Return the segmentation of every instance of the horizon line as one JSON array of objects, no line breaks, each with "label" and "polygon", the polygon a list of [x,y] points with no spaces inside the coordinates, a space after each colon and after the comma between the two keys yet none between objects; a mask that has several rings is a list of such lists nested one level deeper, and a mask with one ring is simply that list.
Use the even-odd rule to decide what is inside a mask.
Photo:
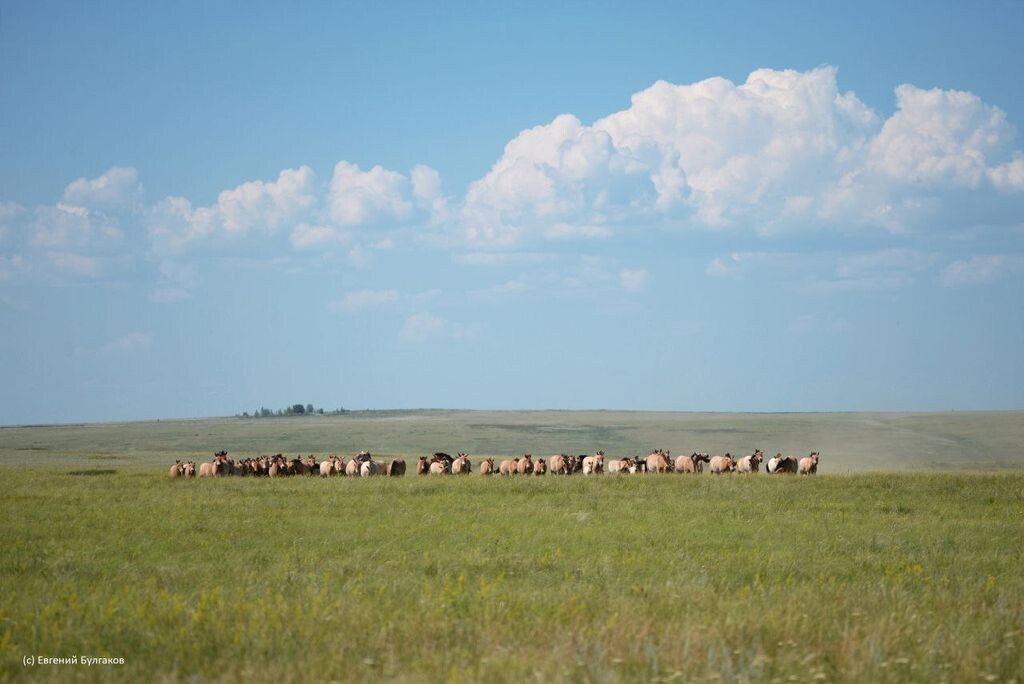
[{"label": "horizon line", "polygon": [[548,408],[536,409],[521,408],[507,409],[419,407],[415,408],[377,408],[343,409],[345,413],[271,415],[266,417],[252,416],[245,417],[240,414],[197,416],[184,416],[160,418],[116,419],[109,420],[26,423],[0,423],[0,429],[91,426],[165,422],[185,422],[234,419],[239,420],[295,419],[308,418],[318,419],[341,418],[351,414],[436,412],[463,413],[619,413],[774,415],[866,414],[911,415],[932,415],[954,413],[1024,413],[1024,408],[1008,409],[962,409],[926,410],[904,409],[880,410],[863,409],[845,410],[779,410],[775,411],[761,410],[687,410],[667,409],[663,410],[610,408],[585,408],[579,409]]}]

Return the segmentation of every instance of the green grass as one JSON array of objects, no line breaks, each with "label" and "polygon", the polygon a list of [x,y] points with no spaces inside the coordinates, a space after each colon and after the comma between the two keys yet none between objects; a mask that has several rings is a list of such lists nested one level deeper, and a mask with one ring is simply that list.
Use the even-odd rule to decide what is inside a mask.
[{"label": "green grass", "polygon": [[[190,452],[195,433],[211,432],[211,441],[193,451],[316,451],[321,440],[413,454],[461,444],[437,439],[480,431],[481,451],[533,432],[542,454],[578,424],[605,426],[608,441],[638,439],[646,427],[669,435],[677,416],[607,414],[467,414],[414,416],[358,417],[353,422],[229,421],[0,430],[3,515],[0,524],[0,679],[138,681],[221,678],[234,681],[525,681],[650,681],[654,680],[940,682],[1024,680],[1024,476],[1015,455],[993,448],[1021,429],[993,413],[974,416],[988,425],[945,425],[926,416],[827,416],[781,417],[683,418],[679,430],[765,429],[819,447],[833,430],[851,436],[874,420],[882,426],[869,447],[847,445],[847,453],[865,453],[894,436],[931,445],[962,436],[992,473],[842,473],[835,457],[818,477],[662,476],[575,478],[309,478],[172,481],[165,476],[167,460]],[[23,668],[22,655],[124,656],[124,666]],[[258,447],[275,434],[288,445],[278,449]],[[399,428],[402,420],[421,431],[411,438]],[[921,471],[921,453],[902,468]],[[35,468],[14,467],[31,452]]]}]

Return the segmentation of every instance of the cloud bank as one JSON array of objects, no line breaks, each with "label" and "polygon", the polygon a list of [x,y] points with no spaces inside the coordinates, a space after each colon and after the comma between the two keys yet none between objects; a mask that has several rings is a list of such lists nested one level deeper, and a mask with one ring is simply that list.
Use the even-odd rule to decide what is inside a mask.
[{"label": "cloud bank", "polygon": [[682,86],[661,81],[632,96],[631,106],[586,126],[569,113],[517,135],[488,173],[470,186],[461,209],[467,240],[501,245],[514,243],[531,234],[574,234],[580,237],[659,224],[718,229],[741,226],[763,233],[799,229],[853,230],[869,227],[895,232],[922,230],[956,204],[958,214],[988,215],[993,196],[1002,196],[1019,211],[1024,183],[1024,158],[1014,145],[1016,133],[1003,112],[970,93],[901,85],[895,90],[897,110],[885,121],[852,93],[839,91],[836,68],[824,67],[806,72],[757,70],[740,86],[720,77]]},{"label": "cloud bank", "polygon": [[[969,92],[897,86],[894,113],[886,119],[838,85],[837,70],[828,66],[806,71],[758,69],[739,85],[719,77],[681,86],[661,81],[633,95],[628,107],[587,124],[570,113],[525,130],[507,143],[500,158],[460,196],[446,196],[439,172],[422,164],[406,172],[339,161],[324,179],[308,166],[282,170],[275,179],[247,181],[220,192],[214,204],[196,206],[188,197],[172,196],[147,202],[135,168],[115,166],[99,176],[71,181],[54,204],[30,208],[11,201],[0,202],[0,281],[9,282],[31,277],[75,279],[100,277],[125,256],[156,265],[160,280],[150,298],[163,304],[186,300],[197,279],[181,274],[181,262],[189,253],[248,250],[310,254],[342,252],[354,263],[364,262],[370,250],[426,238],[479,260],[496,259],[487,255],[554,242],[589,242],[645,230],[733,231],[752,236],[797,232],[939,233],[982,225],[995,229],[1017,223],[1024,207],[1024,158],[1004,112]],[[1003,269],[994,255],[951,267],[944,279],[948,284],[989,281]],[[708,275],[728,275],[757,250],[715,260],[707,268]],[[648,280],[637,274],[620,274],[623,288],[642,291]]]}]

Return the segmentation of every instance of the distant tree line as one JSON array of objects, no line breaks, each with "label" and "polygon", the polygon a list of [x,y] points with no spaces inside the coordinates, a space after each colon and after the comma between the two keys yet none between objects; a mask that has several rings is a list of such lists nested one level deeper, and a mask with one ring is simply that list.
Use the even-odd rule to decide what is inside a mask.
[{"label": "distant tree line", "polygon": [[282,409],[272,410],[262,406],[252,412],[245,411],[235,417],[248,418],[267,418],[310,415],[339,415],[348,413],[348,410],[342,408],[326,411],[322,408],[318,408],[311,404],[293,404]]}]

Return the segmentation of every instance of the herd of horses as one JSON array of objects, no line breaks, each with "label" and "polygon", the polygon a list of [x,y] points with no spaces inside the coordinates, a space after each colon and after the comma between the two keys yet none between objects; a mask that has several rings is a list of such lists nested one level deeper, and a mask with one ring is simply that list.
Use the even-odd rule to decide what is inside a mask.
[{"label": "herd of horses", "polygon": [[[678,473],[701,474],[706,463],[710,473],[717,475],[729,473],[758,473],[763,462],[767,474],[816,474],[820,455],[817,451],[804,458],[785,457],[780,453],[766,461],[760,448],[748,456],[736,458],[729,453],[713,456],[699,452],[673,458],[668,450],[656,449],[646,456],[606,459],[603,450],[591,455],[561,454],[535,459],[529,454],[496,462],[494,458],[480,459],[477,471],[483,476],[546,475],[599,474]],[[288,458],[281,454],[236,460],[229,458],[226,451],[218,451],[210,462],[177,461],[170,467],[169,476],[173,478],[182,477],[258,476],[277,477],[303,475],[327,477],[336,476],[366,477],[383,475],[392,477],[406,475],[405,459],[375,460],[369,452],[363,451],[350,459],[334,455],[318,462],[314,456]],[[444,452],[436,452],[429,456],[420,456],[416,463],[416,474],[423,475],[468,474],[473,472],[473,463],[467,454],[460,452],[454,457]]]}]

